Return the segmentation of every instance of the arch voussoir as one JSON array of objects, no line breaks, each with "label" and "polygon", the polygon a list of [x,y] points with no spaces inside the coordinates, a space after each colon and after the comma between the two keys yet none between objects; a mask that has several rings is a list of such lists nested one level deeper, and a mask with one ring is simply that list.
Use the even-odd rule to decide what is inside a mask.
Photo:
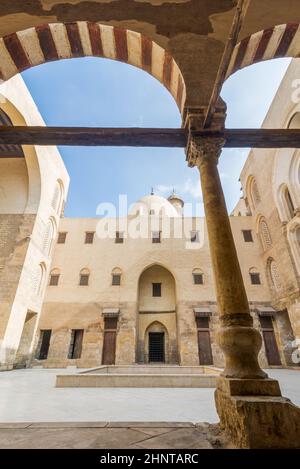
[{"label": "arch voussoir", "polygon": [[300,23],[289,23],[287,24],[281,24],[255,33],[245,38],[237,44],[232,55],[231,61],[228,68],[226,78],[227,78],[236,72],[241,69],[259,62],[273,59],[286,57],[295,58],[300,57]]},{"label": "arch voussoir", "polygon": [[177,64],[169,52],[150,39],[137,32],[113,26],[83,21],[66,23],[52,23],[37,26],[5,36],[0,39],[0,77],[5,80],[32,67],[47,62],[56,60],[92,56],[111,59],[127,63],[142,69],[156,78],[167,88],[174,98],[180,110],[183,111],[186,94],[184,80]]}]

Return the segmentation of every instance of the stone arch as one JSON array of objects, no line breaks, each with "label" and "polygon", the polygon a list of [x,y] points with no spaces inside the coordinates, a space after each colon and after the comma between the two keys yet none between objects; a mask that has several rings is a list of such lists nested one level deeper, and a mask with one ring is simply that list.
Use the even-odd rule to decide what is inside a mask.
[{"label": "stone arch", "polygon": [[289,224],[289,226],[287,232],[287,236],[291,249],[295,262],[298,273],[300,273],[300,218],[298,217]]},{"label": "stone arch", "polygon": [[[5,193],[9,195],[10,191],[9,184],[11,184],[12,198],[12,206],[9,207],[8,213],[35,213],[38,211],[41,194],[41,172],[35,147],[31,145],[26,145],[22,147],[17,145],[4,146],[3,151],[9,151],[9,158],[0,158],[1,165],[0,170],[0,185],[2,185],[2,178],[5,185]],[[0,114],[0,125],[27,125],[23,116],[14,104],[5,96],[1,103]],[[18,197],[16,197],[16,189],[18,192]],[[20,177],[15,177],[17,172]],[[0,207],[0,212],[3,213],[1,206]],[[0,97],[2,95],[0,86]],[[16,187],[14,190],[14,184]]]},{"label": "stone arch", "polygon": [[278,204],[278,208],[281,220],[281,221],[285,222],[289,222],[294,216],[295,208],[293,200],[287,184],[281,184],[281,185],[278,190],[278,198],[277,196]]},{"label": "stone arch", "polygon": [[45,228],[43,239],[42,249],[45,255],[45,256],[49,257],[51,253],[52,248],[57,232],[57,225],[54,217],[50,217],[47,222]]},{"label": "stone arch", "polygon": [[185,83],[181,72],[177,64],[169,52],[150,39],[137,32],[108,25],[84,21],[45,24],[7,35],[0,39],[0,78],[7,80],[13,76],[31,67],[47,62],[56,60],[92,56],[116,60],[127,63],[142,69],[158,79],[169,91],[175,100],[181,112],[183,111],[186,95]]},{"label": "stone arch", "polygon": [[290,129],[299,129],[300,127],[300,113],[298,110],[296,113],[295,111],[291,117],[290,117],[287,128]]},{"label": "stone arch", "polygon": [[61,273],[60,269],[58,268],[52,268],[50,272],[51,276],[52,274],[55,275],[60,275]]},{"label": "stone arch", "polygon": [[[300,206],[300,153],[297,149],[294,153],[291,163],[289,171],[289,175],[290,187],[292,197],[296,204],[296,208],[297,210]],[[299,115],[300,117],[300,112]]]},{"label": "stone arch", "polygon": [[37,296],[40,297],[43,295],[44,289],[46,282],[46,277],[47,271],[46,264],[43,262],[41,262],[38,267],[38,280],[37,282],[35,291]]},{"label": "stone arch", "polygon": [[56,215],[60,216],[63,207],[64,197],[64,185],[61,179],[57,179],[55,183],[55,186],[51,203],[51,206]]},{"label": "stone arch", "polygon": [[[146,332],[149,326],[153,323],[162,323],[168,332],[168,342],[165,351],[165,359],[166,363],[177,363],[178,357],[177,332],[177,318],[176,295],[176,282],[172,273],[164,266],[157,263],[153,263],[145,268],[141,273],[138,282],[138,318],[137,322],[138,326],[137,337],[138,337],[137,346],[137,361],[144,363],[148,360],[146,349],[149,345],[145,343]],[[154,296],[154,283],[161,285],[161,296]]]},{"label": "stone arch", "polygon": [[267,29],[257,32],[245,38],[237,44],[233,52],[230,64],[228,68],[226,78],[227,78],[241,69],[259,62],[279,58],[296,58],[300,56],[300,27],[299,23],[290,23],[286,24],[276,25]]},{"label": "stone arch", "polygon": [[283,289],[283,284],[281,276],[278,269],[277,263],[273,258],[269,258],[267,261],[267,276],[271,290],[277,294],[279,294]]},{"label": "stone arch", "polygon": [[149,333],[157,333],[164,334],[164,359],[163,361],[167,363],[169,362],[169,336],[168,331],[166,327],[162,322],[158,321],[153,321],[147,328],[145,332],[144,341],[144,360],[146,363],[150,363],[151,361],[149,357]]},{"label": "stone arch", "polygon": [[263,250],[265,251],[271,248],[272,246],[272,239],[268,224],[266,219],[264,216],[260,215],[257,219],[257,232],[259,236]]},{"label": "stone arch", "polygon": [[251,210],[255,210],[261,199],[256,180],[254,176],[250,175],[247,180],[246,187],[246,189],[247,199],[250,204]]}]

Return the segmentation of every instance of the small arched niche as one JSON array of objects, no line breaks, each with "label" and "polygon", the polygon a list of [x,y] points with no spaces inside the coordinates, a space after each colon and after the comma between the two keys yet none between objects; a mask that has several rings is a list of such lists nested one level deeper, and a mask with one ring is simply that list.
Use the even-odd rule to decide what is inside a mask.
[{"label": "small arched niche", "polygon": [[289,122],[288,127],[290,129],[300,129],[300,112],[296,112],[291,118]]},{"label": "small arched niche", "polygon": [[[21,146],[17,145],[8,145],[0,144],[0,214],[23,214],[26,208],[28,198],[29,184],[29,177],[25,157]],[[0,109],[0,126],[11,126],[13,125],[12,121],[6,112],[2,109]]]}]

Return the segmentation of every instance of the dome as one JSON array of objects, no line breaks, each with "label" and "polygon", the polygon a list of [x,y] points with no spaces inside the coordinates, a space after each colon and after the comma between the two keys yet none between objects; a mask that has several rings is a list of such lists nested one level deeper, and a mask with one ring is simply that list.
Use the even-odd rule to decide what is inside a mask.
[{"label": "dome", "polygon": [[174,217],[178,217],[179,215],[176,209],[166,198],[153,194],[145,196],[138,200],[139,201],[132,205],[129,211],[129,215],[138,215],[146,216],[150,215],[159,216]]},{"label": "dome", "polygon": [[168,200],[171,201],[175,200],[181,202],[183,203],[181,204],[184,204],[183,200],[176,194],[174,190],[173,190],[172,194],[168,197]]},{"label": "dome", "polygon": [[183,216],[183,213],[184,201],[176,194],[174,188],[172,193],[168,198],[168,200],[175,209],[180,216]]}]

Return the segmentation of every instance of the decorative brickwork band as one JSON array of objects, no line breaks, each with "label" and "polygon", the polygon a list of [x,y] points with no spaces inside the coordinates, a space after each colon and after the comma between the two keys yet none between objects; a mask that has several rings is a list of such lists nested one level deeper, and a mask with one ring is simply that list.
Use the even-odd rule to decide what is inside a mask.
[{"label": "decorative brickwork band", "polygon": [[50,61],[69,58],[91,56],[113,59],[133,65],[144,70],[149,73],[162,83],[170,92],[176,101],[180,111],[183,111],[186,95],[185,85],[183,77],[176,62],[170,54],[156,43],[137,32],[111,26],[81,21],[68,23],[54,23],[37,26],[5,36],[0,39],[0,79],[7,80],[16,74],[34,66]]},{"label": "decorative brickwork band", "polygon": [[299,57],[300,51],[300,27],[299,23],[289,23],[275,26],[258,32],[244,39],[235,47],[227,73],[226,78],[245,67],[259,62],[276,58],[290,57],[293,58]]}]

